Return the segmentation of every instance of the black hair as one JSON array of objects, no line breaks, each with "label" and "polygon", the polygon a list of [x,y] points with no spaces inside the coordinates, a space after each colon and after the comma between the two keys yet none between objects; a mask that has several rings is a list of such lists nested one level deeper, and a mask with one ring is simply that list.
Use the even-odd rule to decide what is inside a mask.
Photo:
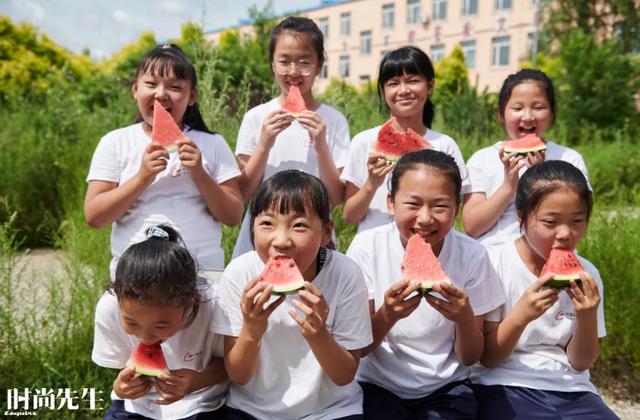
[{"label": "black hair", "polygon": [[324,37],[321,31],[313,20],[304,17],[296,16],[290,16],[278,23],[273,29],[271,33],[268,50],[269,52],[269,61],[273,62],[274,55],[277,42],[280,36],[284,32],[288,32],[295,36],[306,35],[310,41],[315,52],[318,63],[318,67],[321,67],[325,59],[324,41]]},{"label": "black hair", "polygon": [[[378,93],[382,104],[385,103],[384,98],[384,87],[387,81],[393,78],[407,74],[421,75],[429,82],[435,79],[435,73],[433,65],[431,61],[425,52],[418,48],[413,46],[405,46],[389,52],[385,54],[380,64],[378,78]],[[427,128],[431,128],[432,123],[435,113],[435,106],[428,97],[423,110],[423,122]]]},{"label": "black hair", "polygon": [[147,231],[147,240],[131,245],[120,257],[116,267],[115,278],[111,285],[111,289],[119,299],[132,299],[143,304],[182,306],[186,308],[192,305],[193,309],[184,324],[188,324],[196,317],[201,299],[198,288],[199,284],[197,272],[197,264],[189,252],[182,244],[182,240],[178,232],[168,225],[151,226]]},{"label": "black hair", "polygon": [[450,182],[453,183],[457,205],[460,205],[460,197],[462,181],[458,165],[456,163],[455,159],[446,153],[430,149],[422,150],[406,154],[398,161],[389,180],[388,187],[392,200],[395,198],[400,180],[406,171],[414,169],[421,165],[437,170],[439,173],[449,178]]},{"label": "black hair", "polygon": [[513,89],[520,84],[531,81],[535,82],[544,91],[552,113],[552,120],[555,119],[556,113],[556,103],[554,86],[550,78],[543,72],[539,70],[527,68],[510,75],[504,81],[499,93],[498,104],[498,110],[500,117],[504,117],[506,106],[511,96]]},{"label": "black hair", "polygon": [[570,163],[558,160],[549,160],[533,166],[527,169],[519,181],[515,199],[516,210],[520,218],[520,228],[525,227],[527,218],[531,213],[536,211],[543,199],[547,196],[564,188],[569,188],[578,195],[587,208],[587,222],[592,212],[593,198],[586,177],[580,170]]},{"label": "black hair", "polygon": [[293,169],[279,172],[264,181],[254,196],[249,206],[251,231],[253,236],[253,225],[257,216],[266,211],[273,210],[281,214],[296,213],[303,214],[316,213],[324,225],[331,223],[331,208],[329,196],[326,188],[320,179],[308,173]]},{"label": "black hair", "polygon": [[[186,79],[191,81],[193,90],[197,91],[197,77],[195,67],[181,48],[174,44],[164,44],[156,47],[146,53],[141,60],[136,71],[135,76],[136,82],[143,74],[150,74],[162,77],[166,77],[172,73],[176,79]],[[209,133],[214,133],[208,129],[200,112],[197,102],[192,105],[188,105],[182,120],[189,128]],[[143,119],[139,112],[135,121],[142,123]]]}]

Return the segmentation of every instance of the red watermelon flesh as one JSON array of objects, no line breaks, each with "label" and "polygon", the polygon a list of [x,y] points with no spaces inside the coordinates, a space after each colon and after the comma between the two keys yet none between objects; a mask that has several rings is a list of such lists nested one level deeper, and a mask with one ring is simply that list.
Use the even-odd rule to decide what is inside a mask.
[{"label": "red watermelon flesh", "polygon": [[546,150],[546,145],[540,138],[533,134],[529,134],[521,138],[513,140],[504,141],[500,143],[500,147],[503,147],[505,153],[527,154],[531,152],[543,151]]},{"label": "red watermelon flesh", "polygon": [[546,283],[546,286],[561,288],[570,286],[570,280],[579,281],[580,277],[579,274],[584,271],[578,259],[572,250],[564,248],[553,248],[547,261],[542,270],[541,275],[548,273],[553,273],[554,277]]},{"label": "red watermelon flesh", "polygon": [[269,258],[261,275],[263,281],[272,285],[272,293],[277,294],[290,294],[304,287],[304,279],[293,258],[285,256],[276,256]]},{"label": "red watermelon flesh", "polygon": [[170,152],[177,150],[177,146],[175,143],[182,138],[184,134],[178,126],[169,112],[164,109],[164,108],[157,99],[154,103],[153,127],[151,137],[153,143],[159,144],[166,148]]},{"label": "red watermelon flesh", "polygon": [[384,155],[385,160],[392,163],[400,159],[404,154],[432,147],[425,139],[409,127],[406,132],[394,129],[395,118],[391,117],[379,130],[376,141],[373,147],[374,152]]},{"label": "red watermelon flesh", "polygon": [[135,372],[143,375],[156,377],[162,375],[166,376],[170,374],[160,343],[158,343],[151,345],[140,343],[136,349],[134,350],[126,364],[127,367],[135,367]]},{"label": "red watermelon flesh", "polygon": [[299,89],[297,85],[292,85],[289,87],[289,91],[282,107],[285,110],[291,113],[295,117],[302,112],[307,110],[305,102]]},{"label": "red watermelon flesh", "polygon": [[409,240],[405,249],[405,255],[401,267],[401,271],[404,279],[421,282],[421,288],[425,293],[431,291],[433,284],[445,282],[451,284],[449,277],[444,271],[439,261],[433,252],[430,244],[422,237],[418,234],[414,234]]}]

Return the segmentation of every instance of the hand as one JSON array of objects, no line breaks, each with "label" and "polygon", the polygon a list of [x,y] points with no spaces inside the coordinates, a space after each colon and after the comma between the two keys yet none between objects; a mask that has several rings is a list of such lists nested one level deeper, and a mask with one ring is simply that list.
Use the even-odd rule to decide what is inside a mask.
[{"label": "hand", "polygon": [[440,299],[430,294],[425,295],[426,302],[446,318],[456,323],[469,322],[473,322],[474,318],[473,310],[470,305],[467,293],[462,289],[456,287],[448,283],[434,283],[432,290],[439,293],[447,300]]},{"label": "hand", "polygon": [[514,154],[516,153],[505,153],[503,148],[499,148],[499,157],[504,167],[504,185],[506,185],[515,193],[519,179],[519,170],[525,166],[525,156]]},{"label": "hand", "polygon": [[571,280],[569,289],[565,289],[574,305],[577,317],[583,314],[590,313],[595,314],[599,305],[601,298],[597,286],[589,274],[585,272],[580,274],[581,286],[580,286],[573,280]]},{"label": "hand", "polygon": [[525,162],[525,165],[529,168],[533,166],[544,162],[545,160],[545,151],[543,150],[541,151],[531,152],[527,154]]},{"label": "hand", "polygon": [[192,388],[200,373],[194,370],[188,369],[180,369],[171,371],[170,375],[158,377],[156,381],[156,390],[162,398],[153,402],[160,405],[168,405],[183,398],[189,393],[194,391]]},{"label": "hand", "polygon": [[301,126],[309,132],[311,143],[317,151],[319,147],[326,146],[326,127],[323,121],[317,113],[307,110],[299,114],[297,118]]},{"label": "hand", "polygon": [[368,175],[368,179],[373,188],[377,190],[383,183],[387,174],[395,168],[395,164],[392,164],[384,159],[384,155],[374,152],[369,155],[367,162]]},{"label": "hand", "polygon": [[298,315],[294,310],[290,310],[289,314],[302,328],[302,334],[307,340],[315,338],[321,333],[326,331],[325,324],[330,310],[328,305],[321,292],[309,282],[305,281],[304,289],[298,290],[298,296],[301,300],[294,299],[292,303],[295,307],[305,314],[305,319]]},{"label": "hand", "polygon": [[141,397],[147,394],[154,382],[152,378],[142,375],[137,375],[134,367],[127,367],[122,370],[119,373],[113,384],[113,389],[116,395],[120,398],[133,400]]},{"label": "hand", "polygon": [[138,174],[144,181],[147,184],[152,183],[155,179],[158,173],[159,173],[166,169],[168,158],[169,160],[169,155],[163,146],[151,142],[145,149]]},{"label": "hand", "polygon": [[272,290],[272,286],[260,281],[262,276],[257,276],[245,286],[241,299],[240,304],[244,322],[243,327],[252,339],[259,341],[262,337],[268,325],[268,318],[271,314],[284,300],[284,296],[281,296],[265,308],[264,306],[270,299]]},{"label": "hand", "polygon": [[528,288],[516,303],[510,315],[521,325],[526,325],[539,317],[544,313],[552,306],[556,303],[559,297],[560,290],[555,288],[546,288],[542,289],[545,284],[554,277],[552,273],[548,273],[539,278],[533,285]]},{"label": "hand", "polygon": [[176,142],[179,152],[179,158],[182,166],[188,170],[191,177],[196,178],[206,174],[202,165],[202,156],[200,151],[196,144],[189,138],[185,134],[181,139]]},{"label": "hand", "polygon": [[411,282],[407,280],[401,280],[396,282],[385,292],[383,305],[380,309],[383,319],[389,323],[394,324],[401,319],[405,318],[411,314],[419,305],[421,301],[421,294],[418,293],[410,298],[408,298],[411,294],[417,291],[420,287],[420,283],[416,282]]},{"label": "hand", "polygon": [[286,111],[280,109],[270,113],[264,120],[262,124],[260,141],[267,150],[270,150],[273,145],[278,134],[290,126],[294,118]]}]

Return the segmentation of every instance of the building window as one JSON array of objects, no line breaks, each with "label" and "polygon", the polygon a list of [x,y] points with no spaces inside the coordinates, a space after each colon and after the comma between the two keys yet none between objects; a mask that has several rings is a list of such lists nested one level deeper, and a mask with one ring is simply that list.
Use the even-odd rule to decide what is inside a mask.
[{"label": "building window", "polygon": [[465,57],[465,65],[469,68],[475,68],[476,45],[476,41],[461,41],[461,47],[464,53]]},{"label": "building window", "polygon": [[370,83],[370,76],[368,75],[360,75],[359,78],[359,82],[361,85]]},{"label": "building window", "polygon": [[351,24],[350,26],[351,21],[351,17],[350,13],[342,13],[341,16],[341,32],[340,30],[341,35],[345,36],[350,34]]},{"label": "building window", "polygon": [[477,13],[477,0],[463,0],[462,3],[463,7],[462,12],[463,15],[476,15]]},{"label": "building window", "polygon": [[439,44],[435,45],[431,45],[431,58],[433,62],[437,61],[444,57],[445,53],[445,48],[444,44]]},{"label": "building window", "polygon": [[344,56],[340,56],[339,67],[339,73],[341,77],[345,78],[349,77],[350,70],[349,67],[349,56],[347,55],[342,55]]},{"label": "building window", "polygon": [[323,79],[327,79],[328,77],[328,70],[329,68],[327,59],[325,59],[322,66],[320,73],[320,78]]},{"label": "building window", "polygon": [[395,12],[395,5],[393,4],[387,4],[382,6],[383,18],[382,26],[386,29],[390,29],[393,28],[394,24]]},{"label": "building window", "polygon": [[319,19],[319,28],[322,33],[324,38],[327,39],[329,36],[329,21],[328,17],[324,17]]},{"label": "building window", "polygon": [[433,0],[433,11],[432,16],[433,20],[442,20],[446,19],[447,9],[447,1],[445,0]]},{"label": "building window", "polygon": [[420,0],[407,0],[407,24],[415,24],[420,22],[421,18],[420,14],[421,10]]},{"label": "building window", "polygon": [[363,31],[365,32],[361,32],[361,36],[360,49],[361,54],[371,54],[372,44],[372,38],[371,31]]},{"label": "building window", "polygon": [[492,39],[492,66],[506,66],[509,64],[510,36],[504,36],[502,37],[497,37]]},{"label": "building window", "polygon": [[496,0],[495,3],[495,8],[498,10],[504,10],[511,9],[512,5],[512,0]]}]

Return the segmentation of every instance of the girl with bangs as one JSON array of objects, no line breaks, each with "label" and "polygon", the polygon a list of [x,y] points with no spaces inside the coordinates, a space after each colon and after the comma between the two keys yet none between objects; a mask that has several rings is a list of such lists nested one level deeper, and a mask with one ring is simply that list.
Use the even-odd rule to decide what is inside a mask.
[{"label": "girl with bangs", "polygon": [[[239,169],[232,153],[223,137],[210,131],[203,120],[197,105],[197,80],[195,68],[181,49],[175,45],[161,45],[148,52],[139,64],[132,87],[132,93],[139,111],[135,124],[114,130],[103,137],[96,148],[87,178],[88,186],[84,206],[85,219],[95,229],[112,224],[111,245],[112,259],[110,270],[113,279],[118,258],[127,247],[144,239],[144,232],[151,226],[161,224],[171,225],[178,230],[202,270],[221,272],[224,266],[224,253],[221,247],[221,222],[232,227],[240,222],[243,204],[238,184]],[[154,104],[156,100],[167,110],[185,134],[177,143],[179,151],[170,153],[162,146],[151,142]]]},{"label": "girl with bangs", "polygon": [[[452,138],[431,129],[435,108],[430,99],[435,87],[435,75],[434,68],[428,56],[417,47],[407,46],[386,53],[380,65],[378,77],[378,94],[389,109],[391,117],[395,118],[394,129],[405,131],[410,128],[420,135],[430,144],[432,149],[449,154],[455,159],[463,180],[463,194],[468,188],[466,181],[467,171],[459,147]],[[345,202],[343,216],[349,224],[359,224],[359,232],[392,222],[392,217],[388,213],[386,201],[388,180],[395,165],[387,163],[382,154],[371,152],[381,127],[380,125],[357,134],[351,142],[348,161],[341,175],[341,179],[345,184]]]}]

